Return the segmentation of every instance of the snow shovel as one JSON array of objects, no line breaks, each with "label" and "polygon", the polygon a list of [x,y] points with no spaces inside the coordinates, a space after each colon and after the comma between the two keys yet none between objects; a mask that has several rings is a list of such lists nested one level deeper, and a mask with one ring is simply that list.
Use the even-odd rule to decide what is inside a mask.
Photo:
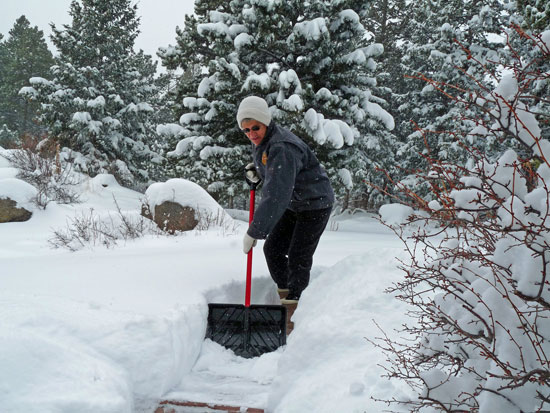
[{"label": "snow shovel", "polygon": [[[245,304],[227,304],[209,303],[209,310],[206,337],[219,344],[233,351],[236,355],[247,358],[256,357],[275,350],[286,343],[286,308],[281,305],[250,305],[251,292],[252,256],[254,248],[250,248],[247,258],[247,265],[245,299]],[[249,224],[253,221],[256,184],[250,183],[250,203]]]}]

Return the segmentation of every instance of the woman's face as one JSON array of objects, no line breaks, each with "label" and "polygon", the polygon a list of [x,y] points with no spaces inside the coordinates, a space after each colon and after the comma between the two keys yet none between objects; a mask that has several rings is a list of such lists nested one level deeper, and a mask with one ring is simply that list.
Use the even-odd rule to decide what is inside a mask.
[{"label": "woman's face", "polygon": [[261,143],[265,136],[267,130],[267,126],[260,122],[255,120],[244,120],[241,124],[241,129],[252,143],[257,146]]}]

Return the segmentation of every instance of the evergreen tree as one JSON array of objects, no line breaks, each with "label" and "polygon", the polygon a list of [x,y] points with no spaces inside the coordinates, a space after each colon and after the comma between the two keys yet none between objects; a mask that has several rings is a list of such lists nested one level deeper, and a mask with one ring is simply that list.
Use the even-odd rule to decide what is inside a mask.
[{"label": "evergreen tree", "polygon": [[[5,50],[5,45],[3,40],[3,36],[0,32],[0,85],[4,85],[5,74],[5,70],[3,62],[4,62]],[[9,139],[11,142],[12,133],[3,122],[0,121],[0,146],[6,146],[6,143]]]},{"label": "evergreen tree", "polygon": [[517,6],[518,12],[522,15],[523,19],[522,26],[531,31],[541,32],[548,29],[550,26],[550,3],[546,0],[517,0]]},{"label": "evergreen tree", "polygon": [[2,45],[2,50],[0,54],[0,65],[1,69],[0,80],[0,125],[4,124],[10,130],[21,137],[24,133],[37,134],[41,130],[37,124],[35,117],[38,109],[37,103],[22,98],[19,94],[20,89],[28,84],[30,77],[45,76],[49,73],[49,69],[53,62],[53,57],[46,44],[43,33],[37,26],[33,27],[24,15],[17,19],[6,40]]},{"label": "evergreen tree", "polygon": [[[406,0],[385,0],[374,2],[365,20],[365,26],[376,42],[382,44],[385,49],[379,64],[379,78],[382,89],[381,94],[388,102],[395,120],[395,128],[393,132],[395,139],[394,145],[398,147],[394,152],[396,157],[395,164],[402,160],[403,154],[400,148],[410,133],[410,118],[406,117],[400,107],[409,103],[407,93],[409,85],[405,74],[409,74],[402,63],[405,52],[404,45],[411,39],[414,31],[414,26],[411,21],[413,18],[410,5]],[[395,166],[391,172],[394,179],[399,179],[406,172],[401,168]]]},{"label": "evergreen tree", "polygon": [[[517,0],[518,10],[517,22],[521,28],[516,30],[520,33],[513,32],[510,36],[509,40],[515,50],[527,59],[530,63],[532,70],[537,70],[543,73],[550,73],[550,60],[541,56],[541,51],[537,48],[533,48],[532,45],[524,41],[524,35],[531,36],[536,39],[540,39],[542,32],[550,30],[550,5],[547,1],[531,0]],[[550,139],[550,102],[547,97],[550,96],[550,82],[547,80],[539,80],[535,82],[532,92],[533,96],[532,107],[541,128],[541,135],[543,138]]]},{"label": "evergreen tree", "polygon": [[410,38],[412,27],[410,23],[411,17],[410,9],[407,5],[406,0],[383,0],[375,3],[374,1],[365,19],[365,26],[372,35],[376,43],[380,43],[384,48],[384,53],[379,64],[379,69],[384,74],[381,75],[383,84],[390,86],[394,94],[403,89],[402,85],[404,81],[403,68],[401,64],[401,60],[403,56],[403,49],[398,46]]},{"label": "evergreen tree", "polygon": [[0,126],[0,148],[4,148],[4,149],[16,147],[19,143],[19,141],[16,133],[12,131],[4,124]]},{"label": "evergreen tree", "polygon": [[[380,97],[388,92],[380,89],[375,74],[379,68],[374,60],[383,53],[383,45],[366,40],[368,35],[362,22],[371,9],[371,3],[346,1],[340,2],[320,3],[324,7],[309,16],[310,20],[295,24],[291,37],[297,39],[296,48],[290,52],[295,56],[304,56],[297,59],[297,74],[302,83],[304,100],[307,107],[303,123],[305,136],[310,137],[318,144],[318,150],[340,194],[344,196],[344,208],[350,200],[354,206],[376,208],[383,200],[374,186],[385,187],[385,181],[376,168],[394,170],[395,138],[391,132],[394,125],[393,118],[386,112],[387,102]],[[323,16],[326,23],[327,33],[317,37],[315,29],[317,22],[322,23],[317,13]],[[333,134],[336,124],[340,129],[345,145],[329,139],[341,139],[338,133]],[[327,144],[323,144],[325,139],[327,134]]]},{"label": "evergreen tree", "polygon": [[[375,63],[373,59],[382,52],[382,46],[369,44],[361,19],[367,12],[370,2],[352,1],[327,2],[323,1],[295,1],[275,2],[263,0],[222,2],[198,0],[196,4],[196,18],[188,17],[184,30],[178,31],[178,46],[165,49],[161,55],[164,64],[171,69],[180,68],[191,71],[191,75],[179,87],[177,101],[182,102],[180,122],[183,126],[167,128],[171,135],[180,140],[175,153],[182,158],[182,171],[186,177],[208,185],[210,190],[224,187],[224,193],[233,194],[242,187],[241,167],[248,157],[249,145],[235,121],[236,107],[243,97],[254,94],[264,97],[270,106],[275,121],[291,129],[313,147],[332,178],[338,192],[342,194],[352,191],[351,196],[365,200],[370,195],[363,181],[371,180],[376,166],[391,157],[392,135],[387,131],[393,127],[393,120],[383,107],[386,103],[376,96]],[[195,68],[205,68],[206,74]]]},{"label": "evergreen tree", "polygon": [[59,52],[56,63],[51,69],[53,74],[51,80],[31,78],[32,90],[26,90],[26,96],[34,97],[42,103],[42,121],[47,125],[52,136],[64,146],[83,154],[84,158],[78,165],[86,172],[92,174],[106,172],[113,173],[123,184],[137,186],[148,181],[152,162],[159,162],[158,157],[149,149],[155,137],[153,118],[153,102],[157,93],[154,76],[156,67],[149,56],[133,51],[135,40],[139,32],[139,19],[136,14],[137,6],[131,4],[131,0],[115,0],[107,2],[100,0],[73,0],[70,7],[72,23],[59,30],[54,25],[52,39]]},{"label": "evergreen tree", "polygon": [[[489,69],[495,69],[505,46],[502,42],[490,42],[491,35],[500,34],[508,25],[510,3],[497,0],[466,1],[460,0],[427,0],[414,3],[411,10],[412,16],[408,24],[407,37],[403,44],[403,72],[410,77],[402,90],[403,102],[399,107],[398,132],[405,142],[400,151],[402,158],[401,164],[409,171],[427,168],[423,155],[429,155],[433,158],[465,164],[468,156],[461,148],[458,139],[474,128],[471,122],[464,121],[464,111],[455,104],[443,93],[439,93],[437,89],[446,90],[453,85],[461,84],[466,90],[476,81],[486,82],[487,87],[492,80],[479,76],[480,63]],[[474,144],[482,149],[489,149],[497,143],[479,140]],[[464,83],[466,79],[470,79],[471,84]]]},{"label": "evergreen tree", "polygon": [[237,57],[231,54],[234,49],[232,35],[227,33],[229,27],[238,26],[235,19],[230,13],[229,2],[221,1],[216,2],[199,0],[195,4],[196,17],[187,15],[185,28],[177,31],[177,47],[162,50],[160,55],[168,69],[184,69],[175,91],[177,105],[175,109],[181,125],[167,125],[158,129],[170,139],[176,160],[182,158],[175,167],[175,174],[194,181],[206,189],[216,198],[220,198],[231,206],[235,195],[242,190],[242,174],[243,156],[248,146],[236,124],[235,116],[240,94],[241,75],[235,63]]},{"label": "evergreen tree", "polygon": [[5,62],[5,43],[3,39],[4,38],[3,34],[0,33],[0,62],[3,62],[0,66],[0,85],[4,84],[5,74],[5,68],[3,63]]}]

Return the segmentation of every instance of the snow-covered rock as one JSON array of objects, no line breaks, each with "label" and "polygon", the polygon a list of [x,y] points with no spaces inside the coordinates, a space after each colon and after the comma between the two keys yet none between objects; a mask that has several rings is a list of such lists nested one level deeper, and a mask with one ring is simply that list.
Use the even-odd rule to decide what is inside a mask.
[{"label": "snow-covered rock", "polygon": [[33,209],[32,200],[37,194],[38,192],[36,188],[26,182],[16,178],[7,178],[3,179],[0,179],[0,223],[13,222],[20,222],[29,220],[31,218]]},{"label": "snow-covered rock", "polygon": [[147,189],[145,201],[142,210],[142,214],[154,220],[160,228],[171,233],[178,231],[185,231],[193,229],[200,223],[206,228],[222,223],[232,222],[232,219],[214,199],[200,186],[188,180],[175,178],[162,183],[154,183]]}]

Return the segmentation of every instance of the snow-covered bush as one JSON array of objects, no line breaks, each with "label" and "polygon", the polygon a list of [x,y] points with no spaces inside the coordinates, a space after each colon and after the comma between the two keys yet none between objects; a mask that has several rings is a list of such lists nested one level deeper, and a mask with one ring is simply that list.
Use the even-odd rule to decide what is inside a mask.
[{"label": "snow-covered bush", "polygon": [[[532,111],[545,96],[538,96],[532,90],[538,83],[550,81],[550,72],[542,69],[550,57],[550,31],[532,37],[517,29],[524,42],[529,43],[534,51],[528,58],[512,51],[514,61],[506,65],[495,89],[480,88],[452,97],[478,116],[473,121],[477,125],[462,142],[473,142],[465,147],[471,157],[466,167],[430,159],[431,170],[426,179],[431,187],[434,199],[427,204],[410,191],[406,192],[419,212],[410,211],[409,223],[438,223],[438,231],[418,229],[413,235],[407,235],[403,224],[391,225],[406,244],[411,259],[401,263],[406,277],[389,290],[408,304],[413,321],[403,329],[404,340],[396,342],[387,338],[377,342],[388,354],[388,376],[406,381],[416,393],[416,398],[391,401],[403,405],[411,412],[505,412],[510,413],[550,411],[550,221],[550,137],[543,134],[540,125],[549,121],[550,111]],[[493,158],[473,149],[475,139],[514,140],[517,146]]]},{"label": "snow-covered bush", "polygon": [[78,177],[73,171],[73,164],[69,159],[61,160],[58,146],[46,139],[37,144],[27,144],[23,148],[6,151],[2,156],[9,160],[12,165],[18,170],[18,178],[23,180],[32,185],[37,189],[37,194],[32,201],[39,207],[45,209],[48,204],[53,201],[62,204],[79,203],[79,196],[74,187],[79,183]]}]

